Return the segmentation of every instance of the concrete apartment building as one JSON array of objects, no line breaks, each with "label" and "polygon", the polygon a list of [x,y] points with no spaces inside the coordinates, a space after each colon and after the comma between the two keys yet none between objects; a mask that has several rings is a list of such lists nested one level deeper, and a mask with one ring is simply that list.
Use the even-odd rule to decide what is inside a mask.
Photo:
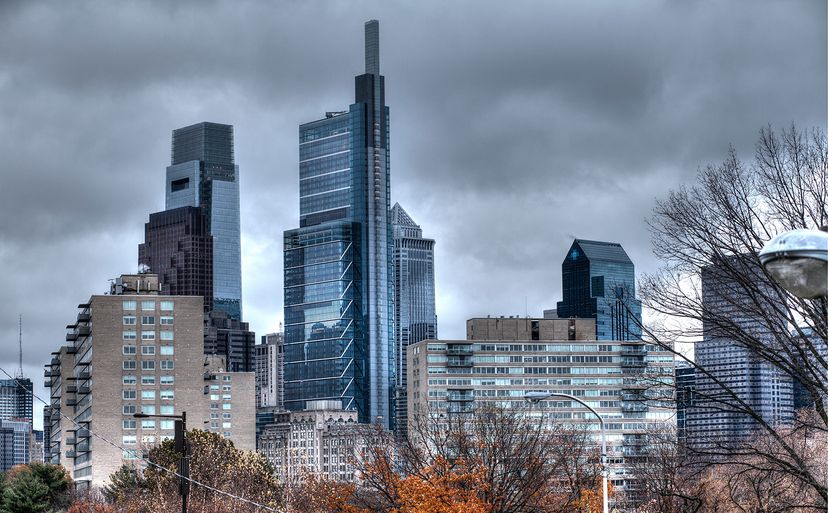
[{"label": "concrete apartment building", "polygon": [[259,439],[259,451],[273,464],[280,479],[290,483],[308,473],[332,480],[353,482],[359,476],[353,464],[361,457],[369,442],[372,426],[358,423],[358,413],[353,410],[343,410],[339,401],[309,401],[305,411],[276,413],[275,423],[265,428]]},{"label": "concrete apartment building", "polygon": [[[629,463],[638,455],[647,431],[675,421],[675,409],[667,399],[672,399],[673,359],[671,354],[640,340],[611,341],[595,339],[595,319],[482,318],[467,321],[467,340],[426,340],[410,346],[408,354],[409,431],[416,430],[416,420],[423,415],[435,416],[468,415],[487,402],[526,411],[528,406],[523,396],[529,392],[555,392],[569,394],[581,398],[602,415],[606,423],[608,450],[613,485],[620,489],[629,489]],[[585,424],[598,435],[598,421],[590,412],[577,403],[560,398],[551,398],[534,406],[527,414],[549,422]]]},{"label": "concrete apartment building", "polygon": [[[254,374],[227,372],[222,357],[205,357],[203,297],[197,296],[167,296],[158,294],[158,276],[153,274],[122,275],[113,285],[109,295],[95,295],[80,305],[76,322],[68,326],[67,345],[56,352],[45,373],[51,396],[48,418],[48,460],[66,466],[79,487],[100,486],[124,463],[138,463],[142,452],[173,436],[174,419],[169,416],[187,413],[188,427],[215,431],[232,440],[240,449],[255,449],[254,418]],[[135,419],[134,413],[144,413],[158,417]],[[99,436],[123,448],[112,447]]]},{"label": "concrete apartment building", "polygon": [[256,405],[257,409],[270,407],[279,410],[284,409],[284,380],[283,376],[284,358],[284,339],[283,332],[262,335],[260,344],[255,345]]}]

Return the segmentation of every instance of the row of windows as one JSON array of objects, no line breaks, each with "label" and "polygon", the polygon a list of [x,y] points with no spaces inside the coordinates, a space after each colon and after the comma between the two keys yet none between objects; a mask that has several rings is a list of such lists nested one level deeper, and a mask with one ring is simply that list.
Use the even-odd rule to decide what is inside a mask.
[{"label": "row of windows", "polygon": [[[138,412],[138,406],[135,404],[124,404],[122,408],[123,415],[133,415]],[[156,415],[156,409],[155,405],[141,405],[140,408],[141,413],[149,415]],[[174,415],[174,405],[160,405],[160,415]]]},{"label": "row of windows", "polygon": [[[156,385],[156,376],[152,375],[147,375],[145,376],[141,376],[141,385]],[[122,380],[124,385],[137,385],[137,376],[133,375],[123,375]],[[174,376],[166,375],[160,377],[160,383],[163,385],[173,385],[175,380]]]},{"label": "row of windows", "polygon": [[[124,360],[122,363],[122,370],[133,370],[137,369],[137,361],[133,360]],[[160,360],[160,369],[165,370],[174,370],[174,360]],[[141,362],[141,366],[142,370],[155,370],[155,360],[145,360]]]},{"label": "row of windows", "polygon": [[[137,316],[133,315],[124,315],[123,318],[123,325],[137,325]],[[141,325],[154,325],[156,320],[156,316],[143,315],[141,318]],[[158,319],[161,325],[174,325],[174,317],[170,316],[162,316]]]},{"label": "row of windows", "polygon": [[[147,356],[156,354],[156,346],[152,345],[141,345],[141,354]],[[123,355],[137,355],[137,346],[133,345],[124,345],[122,348]],[[159,355],[174,355],[174,346],[168,345],[160,346]]]},{"label": "row of windows", "polygon": [[[155,400],[156,396],[156,390],[141,390],[141,400]],[[125,400],[135,400],[137,397],[137,390],[122,390],[122,398]],[[161,390],[159,396],[163,400],[174,400],[174,390]]]},{"label": "row of windows", "polygon": [[[153,331],[141,331],[140,336],[141,340],[156,340],[156,333]],[[170,331],[160,331],[159,336],[160,340],[169,341],[174,340],[174,332]],[[138,332],[132,331],[124,331],[122,335],[123,340],[137,340]]]},{"label": "row of windows", "polygon": [[[123,300],[123,310],[130,311],[135,311],[137,308],[137,300]],[[165,311],[174,311],[174,301],[160,301],[160,310]],[[141,302],[141,310],[147,311],[148,310],[155,310],[156,302],[146,300]]]}]

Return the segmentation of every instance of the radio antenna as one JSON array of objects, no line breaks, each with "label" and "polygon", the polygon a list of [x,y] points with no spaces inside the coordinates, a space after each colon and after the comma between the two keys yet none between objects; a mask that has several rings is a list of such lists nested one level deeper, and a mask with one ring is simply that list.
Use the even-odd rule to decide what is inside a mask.
[{"label": "radio antenna", "polygon": [[22,341],[22,314],[19,314],[19,338],[18,342],[19,346],[19,366],[16,374],[17,374],[16,378],[21,379],[23,378],[23,364]]}]

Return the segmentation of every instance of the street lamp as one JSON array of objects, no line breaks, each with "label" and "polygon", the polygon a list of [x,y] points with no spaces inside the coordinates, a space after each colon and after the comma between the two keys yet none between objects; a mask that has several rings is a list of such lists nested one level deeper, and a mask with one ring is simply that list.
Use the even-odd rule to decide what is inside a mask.
[{"label": "street lamp", "polygon": [[801,298],[812,299],[828,296],[828,232],[823,230],[797,229],[782,233],[769,241],[760,252],[758,256],[762,265],[778,284],[793,294]]},{"label": "street lamp", "polygon": [[182,411],[181,415],[160,415],[141,413],[136,413],[132,416],[137,419],[152,418],[162,418],[175,419],[174,430],[174,450],[180,454],[178,473],[179,475],[179,489],[182,501],[181,513],[187,513],[187,507],[189,487],[189,472],[188,445],[186,441],[186,412]]},{"label": "street lamp", "polygon": [[582,405],[595,415],[599,420],[601,435],[601,444],[602,484],[603,492],[602,497],[603,513],[608,513],[608,485],[607,481],[608,477],[607,452],[606,445],[606,436],[603,418],[595,410],[582,400],[574,396],[562,393],[544,392],[529,392],[524,395],[524,399],[532,404],[536,404],[543,400],[553,397],[562,397],[576,402]]}]

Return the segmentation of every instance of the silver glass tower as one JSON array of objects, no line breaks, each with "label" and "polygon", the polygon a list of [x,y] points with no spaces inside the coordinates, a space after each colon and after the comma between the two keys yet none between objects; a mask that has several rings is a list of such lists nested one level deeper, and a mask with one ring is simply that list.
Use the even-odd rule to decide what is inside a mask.
[{"label": "silver glass tower", "polygon": [[389,428],[393,423],[392,392],[395,380],[391,301],[392,286],[390,208],[389,199],[388,112],[384,96],[384,78],[379,73],[379,23],[374,19],[365,24],[365,73],[355,78],[355,101],[347,111],[329,112],[324,118],[301,125],[299,129],[300,228],[285,231],[285,336],[284,349],[285,408],[301,411],[311,400],[338,400],[344,408],[357,410],[361,422],[378,422]]},{"label": "silver glass tower", "polygon": [[407,398],[406,393],[407,381],[406,377],[407,371],[406,355],[408,346],[423,340],[438,338],[435,300],[434,239],[423,238],[421,228],[397,202],[391,210],[394,249],[393,253],[395,285],[394,290],[394,307],[395,357],[397,369],[395,399],[397,433],[404,434],[407,429]]},{"label": "silver glass tower", "polygon": [[173,131],[172,152],[172,162],[166,171],[166,210],[189,206],[200,208],[205,216],[208,231],[213,239],[213,264],[212,280],[214,309],[223,311],[236,320],[242,319],[239,181],[239,168],[234,162],[233,129],[231,125],[203,122]]}]

